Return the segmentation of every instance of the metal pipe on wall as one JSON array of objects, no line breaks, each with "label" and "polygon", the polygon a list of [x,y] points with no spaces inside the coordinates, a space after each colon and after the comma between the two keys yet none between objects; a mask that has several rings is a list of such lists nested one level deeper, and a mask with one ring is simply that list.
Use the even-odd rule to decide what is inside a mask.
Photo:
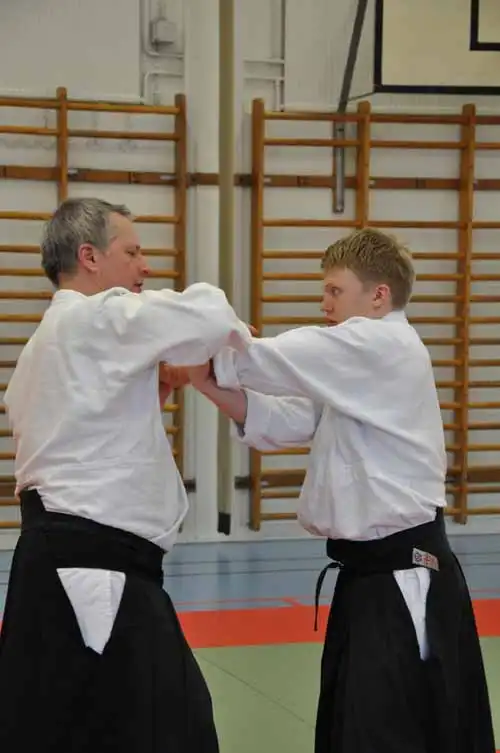
[{"label": "metal pipe on wall", "polygon": [[[234,0],[219,0],[219,186],[219,283],[231,303],[233,296],[234,272],[233,260],[234,246],[234,213],[235,137],[235,15]],[[230,534],[231,506],[233,492],[231,455],[232,447],[230,432],[230,422],[223,414],[219,412],[218,439],[218,508],[219,512],[218,527],[219,533]]]},{"label": "metal pipe on wall", "polygon": [[[368,4],[368,0],[358,0],[355,19],[349,47],[337,112],[346,113],[360,43]],[[340,214],[345,211],[345,147],[334,147],[334,171],[335,177],[334,200],[334,212]],[[335,122],[333,128],[333,139],[343,140],[346,138],[345,131],[345,123]]]}]

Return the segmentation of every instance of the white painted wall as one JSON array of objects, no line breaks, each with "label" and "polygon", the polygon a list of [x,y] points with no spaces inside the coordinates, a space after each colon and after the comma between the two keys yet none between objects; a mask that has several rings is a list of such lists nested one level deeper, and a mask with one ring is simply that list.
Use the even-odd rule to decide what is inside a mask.
[{"label": "white painted wall", "polygon": [[[171,103],[176,92],[186,91],[188,106],[190,171],[218,172],[218,0],[122,0],[67,0],[63,9],[52,0],[38,2],[36,14],[25,0],[0,8],[0,89],[47,95],[59,85],[67,86],[70,97],[101,97]],[[336,107],[356,4],[354,0],[288,0],[283,39],[280,0],[236,0],[236,142],[238,171],[250,171],[250,112],[252,98],[263,97],[270,110],[282,104],[313,109]],[[187,539],[216,537],[217,497],[216,451],[217,418],[212,406],[190,394],[187,407],[187,475],[196,475],[198,487],[184,534]],[[218,189],[204,186],[189,191],[189,280],[218,281]],[[70,166],[145,170],[172,169],[172,151],[156,143],[132,143],[126,148],[106,142],[71,143]],[[457,196],[448,192],[371,192],[371,219],[456,219]],[[450,152],[402,153],[378,150],[372,156],[372,175],[457,177],[458,156]],[[332,197],[328,190],[266,190],[266,215],[330,218]],[[170,212],[173,192],[165,187],[70,185],[70,195],[94,194],[128,203],[137,212]],[[240,188],[237,193],[235,305],[243,317],[249,316],[249,192]],[[268,152],[268,172],[330,174],[332,163],[331,150],[279,148]],[[51,184],[2,181],[0,185],[0,209],[51,210],[57,201]],[[0,164],[54,165],[55,146],[36,137],[0,137]],[[378,95],[371,99],[376,110],[456,111],[472,97]],[[177,27],[177,39],[163,58],[141,51],[140,39],[146,37],[148,10],[165,12]],[[330,230],[269,230],[266,234],[266,247],[278,249],[323,248],[339,234]],[[351,95],[363,95],[372,88],[374,5],[371,1]],[[453,127],[385,126],[375,128],[374,138],[452,138],[457,134]],[[405,231],[404,238],[418,250],[456,250],[455,231]],[[145,128],[142,120],[129,116],[72,114],[71,123],[92,128]],[[37,243],[39,223],[0,222],[1,243]],[[269,124],[270,135],[331,136],[328,125]],[[52,119],[43,112],[0,109],[3,123],[50,125]],[[234,493],[235,536],[247,536],[247,493]],[[477,218],[496,218],[499,196],[486,192],[476,197]],[[141,227],[144,245],[169,245],[169,230]],[[496,152],[478,158],[478,177],[498,177]],[[479,231],[474,238],[478,252],[498,249],[496,231]],[[301,535],[296,524],[266,524],[262,535]],[[245,474],[248,468],[247,452],[234,444],[232,460],[235,474]],[[274,292],[317,292],[315,283],[274,284]],[[499,109],[496,98],[476,98],[479,108],[488,111]],[[498,463],[498,456],[473,455],[472,461],[482,465]],[[7,328],[9,336],[30,333],[30,324]],[[478,262],[478,272],[497,272],[497,262]],[[442,283],[419,288],[419,292],[444,292],[446,284]],[[2,254],[1,264],[19,266],[20,258]],[[483,411],[473,420],[500,420],[500,415]],[[495,304],[481,304],[479,314],[496,315]],[[152,118],[150,128],[171,128],[171,123]],[[354,214],[353,196],[347,193],[346,218]],[[2,311],[23,311],[21,303],[2,304]],[[25,282],[0,277],[0,285],[22,286]],[[471,520],[466,530],[480,530],[485,520]],[[479,138],[491,141],[499,136],[484,129]],[[475,442],[498,441],[481,431]],[[491,368],[478,378],[500,378]],[[12,471],[10,463],[2,463],[0,474]],[[425,334],[443,334],[443,330],[426,328]],[[496,399],[482,391],[477,400]],[[353,173],[352,155],[348,155],[348,173]],[[294,269],[316,270],[302,262]],[[10,446],[8,440],[0,440],[0,451]],[[34,287],[46,284],[35,278],[29,284]],[[33,267],[37,260],[25,258],[23,263]],[[451,270],[451,263],[441,263],[441,271]],[[316,314],[314,305],[299,312]],[[291,502],[275,505],[274,510],[289,507]],[[285,269],[280,261],[267,269]],[[427,263],[420,271],[438,271]],[[0,337],[6,333],[5,325],[0,325]],[[473,355],[495,357],[492,352]],[[483,494],[477,503],[487,502]]]}]

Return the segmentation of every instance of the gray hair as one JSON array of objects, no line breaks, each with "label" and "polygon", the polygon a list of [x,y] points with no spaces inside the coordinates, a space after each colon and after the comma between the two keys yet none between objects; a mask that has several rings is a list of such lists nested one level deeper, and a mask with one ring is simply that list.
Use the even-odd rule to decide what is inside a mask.
[{"label": "gray hair", "polygon": [[78,252],[81,245],[90,244],[100,251],[104,251],[111,241],[110,228],[110,216],[115,213],[128,218],[132,218],[131,212],[125,205],[115,205],[96,198],[83,198],[79,199],[68,199],[62,203],[45,226],[41,243],[42,265],[46,275],[57,288],[59,284],[61,274],[71,275],[76,272],[78,265]]}]

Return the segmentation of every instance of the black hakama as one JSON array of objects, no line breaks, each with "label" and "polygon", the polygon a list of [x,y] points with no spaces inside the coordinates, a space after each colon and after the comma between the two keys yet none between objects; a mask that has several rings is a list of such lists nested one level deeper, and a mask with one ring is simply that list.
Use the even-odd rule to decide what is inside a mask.
[{"label": "black hakama", "polygon": [[[9,753],[108,753],[219,753],[210,693],[191,650],[186,641],[170,598],[163,589],[162,550],[155,545],[132,534],[69,515],[45,512],[36,490],[21,493],[22,530],[13,560],[0,643],[0,751]],[[99,568],[123,572],[126,576],[124,591],[109,640],[101,655],[84,644],[73,608],[55,569],[63,567]]]},{"label": "black hakama", "polygon": [[[315,753],[495,753],[495,748],[489,699],[480,645],[470,597],[463,573],[446,537],[443,514],[440,510],[435,521],[382,539],[368,542],[327,541],[327,554],[333,561],[328,567],[340,567],[328,621],[322,661],[320,694],[317,717]],[[422,661],[412,617],[392,572],[424,565],[430,568],[430,581],[426,609],[426,624],[430,658]],[[318,581],[317,600],[325,570]]]}]

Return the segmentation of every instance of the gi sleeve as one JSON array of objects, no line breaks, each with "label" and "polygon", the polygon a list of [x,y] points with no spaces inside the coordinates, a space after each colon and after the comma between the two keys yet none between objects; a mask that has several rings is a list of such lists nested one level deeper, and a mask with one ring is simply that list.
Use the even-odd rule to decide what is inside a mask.
[{"label": "gi sleeve", "polygon": [[235,425],[235,435],[243,443],[260,451],[265,451],[297,446],[306,446],[311,442],[321,415],[321,407],[310,400],[305,398],[297,398],[275,397],[257,393],[247,390],[247,413],[244,425]]},{"label": "gi sleeve", "polygon": [[246,325],[237,316],[222,290],[206,283],[197,283],[180,292],[167,289],[156,291],[146,291],[136,294],[116,290],[102,299],[100,317],[120,350],[129,356],[132,352],[137,364],[146,365],[164,361],[174,366],[191,366],[206,363],[223,347],[229,346],[237,352],[246,348],[251,342],[251,336]]},{"label": "gi sleeve", "polygon": [[379,321],[359,318],[334,327],[304,327],[291,330],[272,338],[255,338],[245,353],[227,348],[221,351],[214,360],[214,370],[217,382],[223,388],[244,388],[269,395],[307,398],[322,405],[328,404],[342,412],[367,421],[374,411],[380,410],[380,384],[385,381],[389,390],[391,381],[401,376],[401,365],[405,355],[405,348],[398,349],[398,342],[389,326]]}]

